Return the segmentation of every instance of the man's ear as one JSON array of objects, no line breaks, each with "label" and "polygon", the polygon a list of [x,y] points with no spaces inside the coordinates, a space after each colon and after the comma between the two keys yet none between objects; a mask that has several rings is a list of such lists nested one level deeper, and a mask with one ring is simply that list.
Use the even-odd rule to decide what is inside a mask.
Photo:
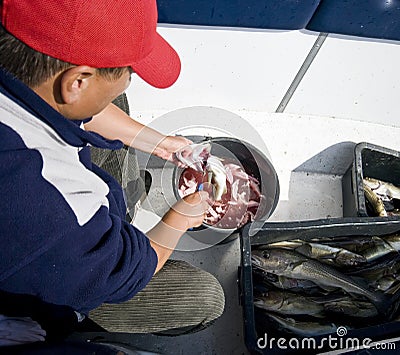
[{"label": "man's ear", "polygon": [[62,75],[61,80],[61,84],[60,91],[63,102],[67,104],[72,104],[78,101],[84,92],[89,86],[91,81],[94,77],[97,69],[87,66],[77,66],[66,70]]}]

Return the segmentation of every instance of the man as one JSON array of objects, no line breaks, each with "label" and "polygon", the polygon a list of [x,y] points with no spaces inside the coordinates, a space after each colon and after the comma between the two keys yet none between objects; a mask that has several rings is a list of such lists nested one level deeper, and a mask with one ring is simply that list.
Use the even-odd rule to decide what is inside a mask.
[{"label": "man", "polygon": [[157,13],[155,0],[138,0],[111,2],[91,0],[84,1],[72,0],[3,0],[1,8],[0,59],[0,179],[1,185],[0,290],[10,293],[31,295],[49,304],[69,307],[83,316],[104,303],[110,303],[94,313],[94,319],[107,330],[130,332],[155,332],[175,328],[191,331],[205,326],[223,314],[224,300],[222,288],[212,275],[181,262],[170,262],[162,269],[180,238],[187,229],[201,224],[209,205],[208,193],[198,192],[176,203],[156,226],[145,235],[125,221],[126,207],[121,187],[111,176],[90,162],[89,145],[105,149],[119,149],[123,143],[155,154],[166,159],[172,159],[174,152],[189,142],[184,138],[164,136],[132,120],[111,102],[129,86],[131,73],[135,73],[151,85],[162,89],[172,85],[179,75],[180,61],[176,53],[156,31]]}]

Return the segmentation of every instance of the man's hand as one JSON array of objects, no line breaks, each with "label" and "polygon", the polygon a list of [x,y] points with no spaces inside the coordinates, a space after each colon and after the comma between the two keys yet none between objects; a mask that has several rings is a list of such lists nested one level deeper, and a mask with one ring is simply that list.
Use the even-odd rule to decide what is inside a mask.
[{"label": "man's hand", "polygon": [[208,192],[204,191],[199,191],[189,195],[175,203],[162,219],[164,223],[173,228],[184,232],[190,228],[197,227],[201,225],[212,202]]},{"label": "man's hand", "polygon": [[171,254],[180,239],[187,229],[201,225],[205,217],[207,211],[212,201],[211,201],[208,193],[204,191],[200,191],[187,196],[183,199],[176,202],[164,216],[160,222],[147,233],[151,244],[157,255],[158,259],[158,263],[155,272],[158,272],[162,267]]}]

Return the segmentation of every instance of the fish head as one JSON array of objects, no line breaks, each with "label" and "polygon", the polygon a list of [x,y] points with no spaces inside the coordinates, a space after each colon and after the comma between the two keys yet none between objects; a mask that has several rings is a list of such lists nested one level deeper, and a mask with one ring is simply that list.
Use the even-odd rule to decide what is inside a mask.
[{"label": "fish head", "polygon": [[258,305],[262,307],[262,306],[266,306],[272,310],[275,309],[279,309],[279,307],[283,305],[282,304],[284,300],[283,292],[267,290],[261,294],[257,295],[254,295],[254,297],[253,301],[256,306]]},{"label": "fish head", "polygon": [[261,250],[254,250],[252,253],[252,259],[254,255],[257,259],[258,265],[269,272],[274,273],[279,275],[281,273],[287,270],[291,267],[291,260],[285,257],[282,254],[280,250],[270,249],[265,249]]},{"label": "fish head", "polygon": [[293,262],[289,259],[285,257],[284,253],[281,253],[281,251],[277,249],[273,250],[266,250],[266,253],[264,253],[264,257],[268,260],[275,273],[277,273],[282,272],[287,270],[291,267],[292,263]]}]

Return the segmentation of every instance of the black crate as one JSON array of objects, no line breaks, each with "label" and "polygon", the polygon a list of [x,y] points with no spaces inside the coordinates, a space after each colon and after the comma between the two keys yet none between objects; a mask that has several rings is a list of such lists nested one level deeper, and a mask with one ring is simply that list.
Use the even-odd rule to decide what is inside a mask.
[{"label": "black crate", "polygon": [[354,159],[353,163],[345,173],[342,180],[343,202],[343,214],[345,217],[358,216],[365,217],[369,216],[367,209],[363,188],[363,177],[369,177],[391,183],[400,187],[400,152],[369,143],[364,142],[356,145],[354,151]]},{"label": "black crate", "polygon": [[[239,270],[239,293],[243,311],[244,321],[245,343],[251,354],[287,354],[292,352],[288,349],[281,349],[277,347],[273,349],[268,348],[262,349],[257,345],[258,340],[265,335],[260,331],[255,315],[253,303],[253,284],[251,258],[251,249],[255,247],[279,241],[298,239],[308,240],[315,238],[338,236],[376,236],[400,232],[400,219],[392,217],[371,217],[365,218],[357,217],[334,218],[315,220],[288,222],[267,222],[257,234],[250,237],[248,224],[242,229],[240,238],[241,244],[241,266]],[[368,338],[374,341],[380,341],[400,337],[400,321],[383,322],[379,325],[349,330],[346,337],[351,338],[363,339]],[[305,349],[297,350],[297,353],[316,353],[334,350],[326,344],[323,348],[317,350],[311,349]],[[317,344],[323,339],[322,335],[314,338]],[[279,337],[287,337],[284,332]],[[400,346],[397,342],[397,352]]]}]

